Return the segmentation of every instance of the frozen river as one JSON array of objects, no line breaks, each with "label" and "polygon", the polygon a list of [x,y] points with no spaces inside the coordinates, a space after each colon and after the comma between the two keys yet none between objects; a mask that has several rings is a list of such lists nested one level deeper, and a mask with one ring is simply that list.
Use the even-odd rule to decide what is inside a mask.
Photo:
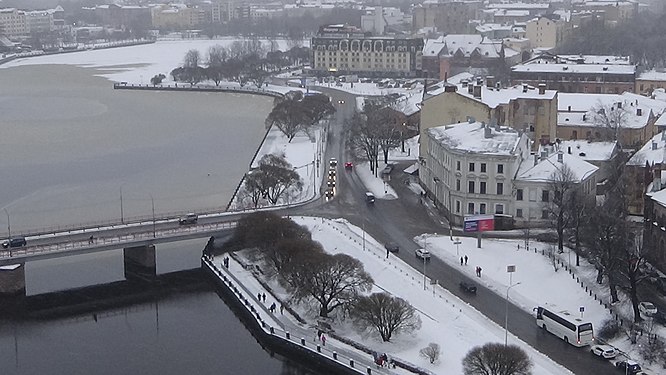
[{"label": "frozen river", "polygon": [[[151,216],[151,196],[154,201],[156,214],[178,211],[196,211],[226,206],[264,134],[264,120],[272,105],[272,98],[237,94],[156,92],[113,90],[110,80],[94,76],[94,69],[62,65],[33,65],[0,69],[0,208],[6,210],[10,218],[12,232],[65,225],[121,219],[121,194],[124,219],[136,216]],[[0,228],[6,227],[7,215],[1,215]]]}]

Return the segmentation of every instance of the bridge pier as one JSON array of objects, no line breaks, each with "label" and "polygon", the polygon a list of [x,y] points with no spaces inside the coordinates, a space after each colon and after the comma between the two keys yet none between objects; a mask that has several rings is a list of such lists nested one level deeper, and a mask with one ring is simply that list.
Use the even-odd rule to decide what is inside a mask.
[{"label": "bridge pier", "polygon": [[123,249],[124,259],[124,270],[126,280],[151,281],[156,277],[156,268],[155,245],[145,245],[125,248]]},{"label": "bridge pier", "polygon": [[20,297],[26,295],[25,280],[25,263],[10,265],[0,266],[0,297]]}]

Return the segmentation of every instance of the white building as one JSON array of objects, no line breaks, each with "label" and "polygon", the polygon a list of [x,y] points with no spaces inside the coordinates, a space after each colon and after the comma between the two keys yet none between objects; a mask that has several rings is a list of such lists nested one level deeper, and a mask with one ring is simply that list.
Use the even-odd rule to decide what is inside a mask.
[{"label": "white building", "polygon": [[530,158],[530,141],[526,135],[507,127],[491,127],[482,122],[475,122],[470,119],[468,122],[430,128],[427,132],[427,153],[423,155],[425,162],[419,173],[421,181],[437,203],[450,213],[450,218],[455,225],[460,225],[465,215],[474,214],[504,214],[513,212],[513,199],[512,181],[522,162]]}]

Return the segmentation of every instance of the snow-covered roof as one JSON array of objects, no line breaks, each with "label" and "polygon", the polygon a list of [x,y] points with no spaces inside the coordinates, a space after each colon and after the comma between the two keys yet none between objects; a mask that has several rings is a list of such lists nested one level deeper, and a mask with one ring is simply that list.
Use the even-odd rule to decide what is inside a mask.
[{"label": "snow-covered roof", "polygon": [[[464,152],[481,154],[504,155],[513,155],[517,146],[521,136],[516,130],[506,127],[501,127],[499,130],[494,127],[489,127],[485,128],[486,124],[479,122],[463,123],[434,127],[427,130],[434,139],[452,149]],[[490,136],[486,137],[486,131],[490,131]]]},{"label": "snow-covered roof", "polygon": [[666,72],[662,71],[650,70],[651,71],[646,71],[642,73],[640,73],[636,79],[639,80],[661,81],[666,81]]},{"label": "snow-covered roof", "polygon": [[486,32],[502,30],[505,31],[510,31],[513,29],[513,25],[500,24],[496,23],[485,23],[479,25],[475,28],[477,32],[481,33]]},{"label": "snow-covered roof", "polygon": [[586,161],[607,161],[611,159],[617,147],[617,141],[605,142],[593,142],[585,140],[566,140],[552,146],[548,145],[541,145],[538,152],[540,155],[542,151],[548,151],[548,155],[557,151],[555,150],[560,150],[568,154],[576,155]]},{"label": "snow-covered roof", "polygon": [[650,165],[659,164],[666,164],[666,135],[664,131],[652,137],[639,151],[638,151],[631,157],[627,163],[627,165],[640,166],[644,166],[647,161]]},{"label": "snow-covered roof", "polygon": [[584,160],[580,157],[576,155],[565,153],[561,153],[562,162],[558,162],[559,154],[556,152],[534,165],[528,161],[523,162],[520,167],[517,175],[516,180],[535,182],[546,182],[551,181],[553,176],[560,171],[563,165],[567,165],[573,174],[572,177],[576,183],[583,181],[599,169],[599,168]]},{"label": "snow-covered roof", "polygon": [[539,94],[538,89],[528,85],[528,90],[524,90],[523,84],[507,88],[495,89],[497,88],[488,88],[485,84],[481,86],[481,98],[476,98],[471,94],[469,93],[467,88],[463,88],[461,84],[459,84],[457,93],[467,97],[481,102],[485,104],[490,108],[495,108],[500,105],[507,104],[512,100],[517,99],[541,99],[552,100],[557,94],[557,90],[545,90],[545,94]]},{"label": "snow-covered roof", "polygon": [[459,51],[465,56],[469,56],[475,51],[484,56],[491,57],[498,57],[502,47],[502,42],[488,39],[478,34],[452,34],[434,39],[429,39],[425,41],[423,51],[423,56],[429,57],[436,56],[440,54],[451,56],[455,54]]},{"label": "snow-covered roof", "polygon": [[574,74],[597,73],[605,73],[634,75],[637,68],[633,65],[599,64],[573,64],[551,63],[546,64],[532,63],[513,66],[511,69],[515,72],[533,72],[556,73],[570,73]]},{"label": "snow-covered roof", "polygon": [[[619,65],[632,65],[631,60],[629,56],[600,55],[556,55],[554,57],[558,63],[579,64],[596,64]],[[534,58],[537,59],[542,56]]]},{"label": "snow-covered roof", "polygon": [[416,90],[400,97],[395,103],[393,107],[396,110],[408,116],[409,116],[421,110],[419,106],[422,100],[422,90]]},{"label": "snow-covered roof", "polygon": [[463,72],[448,78],[446,81],[441,81],[431,85],[428,85],[428,89],[427,96],[429,97],[438,95],[444,92],[444,87],[454,85],[459,85],[463,80],[469,81],[473,79],[474,75],[468,72]]},{"label": "snow-covered roof", "polygon": [[[666,103],[639,95],[627,92],[620,94],[592,94],[570,93],[559,93],[558,98],[558,126],[587,126],[604,125],[599,124],[597,111],[602,107],[612,110],[621,110],[625,112],[623,127],[636,129],[644,127],[648,124],[650,113],[659,116],[666,111]],[[617,105],[621,102],[621,108]],[[637,109],[640,109],[640,116]]]},{"label": "snow-covered roof", "polygon": [[524,9],[543,10],[547,10],[551,4],[545,3],[529,3],[515,2],[513,3],[494,3],[490,5],[491,8],[498,9]]}]

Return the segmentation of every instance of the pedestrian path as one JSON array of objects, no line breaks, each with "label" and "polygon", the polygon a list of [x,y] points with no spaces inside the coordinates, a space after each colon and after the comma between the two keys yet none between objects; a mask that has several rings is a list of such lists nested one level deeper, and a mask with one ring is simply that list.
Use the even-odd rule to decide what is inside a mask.
[{"label": "pedestrian path", "polygon": [[[215,257],[203,257],[203,264],[211,269],[224,285],[232,290],[244,307],[250,311],[262,328],[264,333],[280,339],[306,352],[319,355],[323,361],[331,361],[343,366],[348,370],[362,374],[412,374],[403,368],[386,368],[375,365],[372,356],[364,352],[323,333],[323,337],[318,338],[319,328],[298,320],[281,301],[257,280],[252,273],[252,266],[244,266],[232,257],[219,256]],[[281,311],[280,306],[285,307]],[[271,308],[274,303],[275,307]]]}]

